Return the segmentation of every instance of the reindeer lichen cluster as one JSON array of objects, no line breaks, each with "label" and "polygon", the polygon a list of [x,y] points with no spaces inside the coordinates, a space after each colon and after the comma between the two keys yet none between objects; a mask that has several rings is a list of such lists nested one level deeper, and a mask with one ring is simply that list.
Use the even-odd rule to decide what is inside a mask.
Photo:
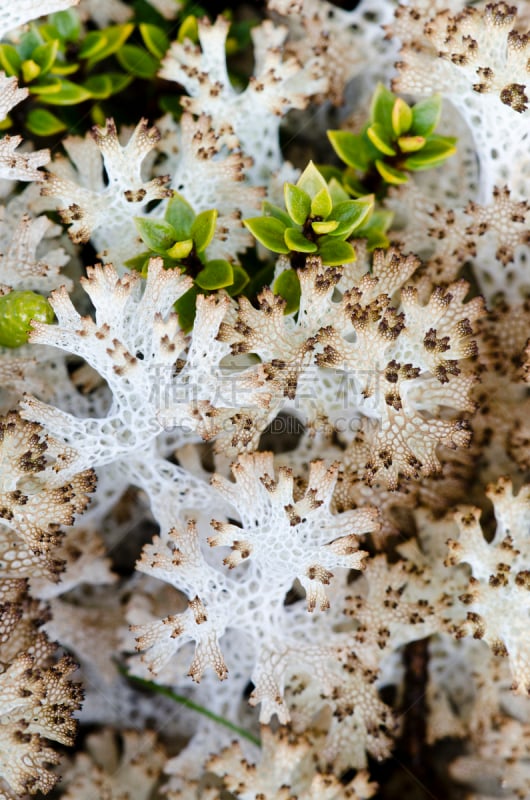
[{"label": "reindeer lichen cluster", "polygon": [[437,797],[452,800],[519,800],[530,796],[530,278],[530,109],[530,13],[503,2],[361,0],[336,6],[326,0],[282,0],[237,5],[219,15],[178,0],[0,0],[0,762],[0,800],[47,796],[61,800],[354,800]]}]

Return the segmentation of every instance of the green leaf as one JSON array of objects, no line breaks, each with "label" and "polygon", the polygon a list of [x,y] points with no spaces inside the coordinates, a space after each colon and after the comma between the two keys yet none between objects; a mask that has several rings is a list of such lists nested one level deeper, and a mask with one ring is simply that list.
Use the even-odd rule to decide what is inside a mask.
[{"label": "green leaf", "polygon": [[339,226],[332,232],[329,235],[333,237],[345,239],[349,237],[355,229],[364,223],[372,212],[374,205],[374,195],[368,195],[358,199],[345,201],[333,207],[331,218],[339,222]]},{"label": "green leaf", "polygon": [[206,249],[213,239],[218,213],[216,209],[212,209],[201,212],[196,216],[191,228],[191,234],[197,253],[201,253]]},{"label": "green leaf", "polygon": [[73,74],[79,70],[80,65],[75,63],[64,63],[56,61],[53,65],[51,71],[51,75],[63,76]]},{"label": "green leaf", "polygon": [[91,98],[90,93],[85,89],[68,80],[59,79],[60,85],[58,90],[51,93],[38,92],[43,95],[43,101],[49,104],[65,106],[68,105],[76,105],[85,101]]},{"label": "green leaf", "polygon": [[319,191],[313,198],[311,202],[311,215],[314,217],[320,217],[325,221],[331,212],[333,204],[331,194],[327,185],[326,188]]},{"label": "green leaf", "polygon": [[405,101],[398,97],[394,103],[391,120],[393,134],[398,137],[408,132],[412,123],[412,110],[408,104]]},{"label": "green leaf", "polygon": [[12,45],[6,44],[0,44],[0,65],[8,77],[17,76],[20,70],[22,61],[17,51]]},{"label": "green leaf", "polygon": [[388,156],[396,155],[396,151],[391,145],[384,127],[380,123],[375,123],[367,129],[366,134],[373,145],[382,153]]},{"label": "green leaf", "polygon": [[[311,206],[311,198],[304,190],[290,183],[284,183],[284,198],[287,211],[292,221],[299,225],[303,225],[309,215]],[[289,227],[292,223],[289,220]]]},{"label": "green leaf", "polygon": [[349,199],[349,196],[341,184],[336,178],[332,178],[329,183],[329,190],[333,205],[337,205],[339,203]]},{"label": "green leaf", "polygon": [[[92,32],[87,34],[79,52],[79,58],[87,58],[87,68],[91,69],[95,64],[120,50],[134,29],[134,24],[130,23],[121,25],[111,26],[99,31]],[[96,38],[90,39],[92,34],[96,34]],[[89,40],[89,46],[85,47],[87,40]],[[102,46],[99,39],[104,41]]]},{"label": "green leaf", "polygon": [[340,183],[342,179],[343,170],[338,167],[333,165],[319,163],[317,166],[318,169],[324,178],[327,184],[329,190],[329,184],[332,179],[334,179]]},{"label": "green leaf", "polygon": [[404,163],[405,168],[415,171],[425,170],[438,166],[456,152],[456,139],[452,137],[445,137],[434,135],[427,139],[425,146],[419,151],[408,157]]},{"label": "green leaf", "polygon": [[397,185],[405,183],[409,181],[408,175],[404,172],[388,165],[382,160],[376,160],[375,165],[377,170],[386,183],[393,185]]},{"label": "green leaf", "polygon": [[182,295],[174,304],[174,309],[178,315],[180,326],[184,332],[188,332],[192,329],[196,313],[196,299],[199,293],[196,286],[192,286],[189,290]]},{"label": "green leaf", "polygon": [[195,217],[195,213],[192,207],[181,194],[174,192],[172,197],[169,201],[164,215],[165,219],[174,229],[177,236],[177,240],[181,241],[189,238],[193,238],[191,233],[192,227]]},{"label": "green leaf", "polygon": [[296,186],[308,194],[311,199],[322,189],[327,189],[327,185],[325,180],[312,161],[310,161],[297,182]]},{"label": "green leaf", "polygon": [[339,225],[339,222],[335,220],[326,220],[322,221],[315,221],[310,224],[313,230],[317,235],[321,235],[328,234],[336,230]]},{"label": "green leaf", "polygon": [[232,265],[233,275],[233,283],[226,289],[231,296],[236,296],[240,294],[246,285],[248,284],[250,279],[248,274],[242,266],[236,263]]},{"label": "green leaf", "polygon": [[430,135],[435,129],[439,122],[442,104],[441,95],[437,94],[414,105],[412,109],[413,121],[412,119],[411,133],[426,137]]},{"label": "green leaf", "polygon": [[57,56],[59,45],[59,40],[53,40],[37,47],[33,52],[32,57],[33,61],[37,63],[40,68],[40,73],[43,74],[47,73],[53,65]]},{"label": "green leaf", "polygon": [[108,43],[108,39],[103,31],[98,30],[96,31],[92,31],[87,34],[82,43],[77,56],[82,59],[86,59],[94,57],[105,49]]},{"label": "green leaf", "polygon": [[169,223],[159,220],[153,220],[143,217],[135,217],[134,220],[137,230],[143,242],[152,250],[157,253],[165,254],[170,247],[176,242],[177,237],[174,229]]},{"label": "green leaf", "polygon": [[90,94],[94,99],[105,99],[109,97],[113,94],[113,83],[109,76],[105,74],[92,75],[84,82],[83,86]]},{"label": "green leaf", "polygon": [[352,169],[348,167],[345,171],[343,178],[343,185],[349,196],[349,197],[360,198],[366,196],[368,189],[357,177]]},{"label": "green leaf", "polygon": [[170,45],[169,39],[164,30],[156,25],[145,23],[140,23],[139,28],[144,44],[152,55],[159,60],[163,58]]},{"label": "green leaf", "polygon": [[284,309],[284,314],[290,314],[298,310],[300,304],[301,290],[299,278],[295,270],[287,269],[278,276],[273,285],[273,292],[286,300],[286,305]]},{"label": "green leaf", "polygon": [[128,269],[131,269],[141,273],[144,278],[147,274],[147,269],[150,258],[154,255],[151,251],[146,251],[125,261],[124,264]]},{"label": "green leaf", "polygon": [[179,28],[177,37],[177,41],[181,43],[188,39],[195,44],[197,44],[199,40],[198,31],[198,27],[197,16],[191,14],[184,19]]},{"label": "green leaf", "polygon": [[48,19],[56,30],[61,40],[72,42],[77,41],[79,37],[81,29],[81,24],[78,14],[72,9],[58,12],[50,15]]},{"label": "green leaf", "polygon": [[319,243],[319,248],[318,252],[321,257],[323,265],[328,266],[337,266],[357,260],[356,255],[352,246],[347,242],[330,237],[326,238]]},{"label": "green leaf", "polygon": [[318,248],[316,243],[309,241],[300,230],[291,227],[285,230],[284,235],[285,242],[291,251],[306,253],[312,253],[316,252]]},{"label": "green leaf", "polygon": [[372,251],[376,248],[386,248],[390,244],[386,233],[392,222],[394,214],[390,211],[386,210],[376,210],[363,225],[356,229],[355,234],[355,239],[366,239],[368,251]]},{"label": "green leaf", "polygon": [[53,310],[46,298],[31,291],[12,291],[0,297],[0,346],[13,348],[25,344],[28,340],[32,320],[49,324],[53,322],[54,316]]},{"label": "green leaf", "polygon": [[41,95],[46,98],[50,95],[60,92],[62,85],[61,79],[57,77],[53,77],[49,75],[48,77],[44,78],[41,82],[33,84],[27,88],[31,94]]},{"label": "green leaf", "polygon": [[[252,37],[251,33],[253,28],[260,22],[257,18],[251,19],[246,19],[235,22],[232,17],[229,31],[229,35],[227,39],[227,54],[229,54],[228,40],[231,40],[231,45],[234,53],[240,52],[246,48],[251,47],[252,43]],[[196,16],[199,17],[197,11],[195,11]]]},{"label": "green leaf", "polygon": [[195,280],[196,284],[201,288],[207,290],[215,290],[227,287],[233,283],[234,275],[232,265],[227,261],[223,259],[215,259],[207,262],[203,270],[197,276]]},{"label": "green leaf", "polygon": [[169,248],[166,252],[168,256],[176,261],[184,259],[190,254],[193,248],[194,243],[192,239],[188,239],[176,242],[173,246]]},{"label": "green leaf", "polygon": [[360,135],[353,134],[349,132],[338,130],[333,131],[327,131],[327,135],[334,150],[341,160],[346,164],[351,167],[361,171],[366,171],[370,163],[363,139]]},{"label": "green leaf", "polygon": [[255,238],[268,249],[276,253],[286,254],[289,253],[289,249],[284,240],[284,233],[287,227],[282,221],[274,217],[255,217],[244,220],[243,223]]},{"label": "green leaf", "polygon": [[40,108],[33,108],[28,113],[25,123],[29,131],[35,135],[44,137],[53,135],[65,130],[67,126],[63,121],[46,109]]},{"label": "green leaf", "polygon": [[18,52],[22,60],[29,59],[32,57],[33,50],[40,45],[43,44],[43,39],[39,31],[35,25],[31,25],[29,31],[21,37],[17,47]]},{"label": "green leaf", "polygon": [[155,76],[160,66],[160,62],[144,49],[136,45],[124,44],[117,52],[117,58],[122,67],[131,74],[137,77],[150,79]]},{"label": "green leaf", "polygon": [[21,69],[23,79],[25,83],[29,83],[34,80],[38,77],[41,71],[39,65],[35,61],[31,59],[27,59],[22,62]]},{"label": "green leaf", "polygon": [[274,205],[267,201],[264,201],[262,205],[263,213],[274,218],[279,220],[284,223],[285,227],[289,227],[292,225],[292,221],[288,214],[283,209],[278,206]]},{"label": "green leaf", "polygon": [[386,135],[385,137],[391,138],[393,133],[392,118],[392,112],[396,98],[394,94],[381,83],[379,83],[374,93],[371,104],[371,122],[381,126]]},{"label": "green leaf", "polygon": [[130,84],[133,80],[133,76],[128,74],[117,72],[106,72],[105,74],[108,79],[112,82],[112,94],[116,94],[120,92]]},{"label": "green leaf", "polygon": [[102,107],[100,103],[94,102],[90,109],[90,118],[93,124],[99,127],[104,127],[106,123],[107,118]]},{"label": "green leaf", "polygon": [[401,151],[406,153],[418,151],[425,145],[426,141],[425,137],[419,136],[402,136],[398,138],[398,144]]}]

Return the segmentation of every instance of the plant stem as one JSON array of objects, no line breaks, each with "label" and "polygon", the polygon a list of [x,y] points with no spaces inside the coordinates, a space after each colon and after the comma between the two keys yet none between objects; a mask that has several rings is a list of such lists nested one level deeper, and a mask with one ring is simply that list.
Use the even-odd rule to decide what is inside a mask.
[{"label": "plant stem", "polygon": [[121,665],[117,665],[118,671],[128,679],[142,687],[160,694],[186,707],[231,730],[259,747],[261,746],[260,740],[251,733],[187,698],[174,692],[169,688],[131,674]]}]

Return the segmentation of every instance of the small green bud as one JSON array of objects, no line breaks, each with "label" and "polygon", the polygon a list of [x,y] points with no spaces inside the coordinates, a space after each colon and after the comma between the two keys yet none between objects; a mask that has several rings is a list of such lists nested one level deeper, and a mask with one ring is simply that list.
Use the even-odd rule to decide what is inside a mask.
[{"label": "small green bud", "polygon": [[53,309],[46,298],[32,291],[12,291],[0,297],[0,346],[15,348],[27,343],[31,327],[31,320],[50,324],[54,318]]}]

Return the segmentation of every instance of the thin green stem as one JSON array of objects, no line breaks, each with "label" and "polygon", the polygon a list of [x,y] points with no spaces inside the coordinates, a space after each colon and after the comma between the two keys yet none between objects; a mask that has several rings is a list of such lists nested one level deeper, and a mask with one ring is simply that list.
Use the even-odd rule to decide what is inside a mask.
[{"label": "thin green stem", "polygon": [[259,747],[261,746],[260,740],[251,733],[187,698],[174,692],[169,688],[131,674],[121,665],[117,665],[118,671],[129,680],[147,689],[162,695],[186,707],[231,730]]}]

